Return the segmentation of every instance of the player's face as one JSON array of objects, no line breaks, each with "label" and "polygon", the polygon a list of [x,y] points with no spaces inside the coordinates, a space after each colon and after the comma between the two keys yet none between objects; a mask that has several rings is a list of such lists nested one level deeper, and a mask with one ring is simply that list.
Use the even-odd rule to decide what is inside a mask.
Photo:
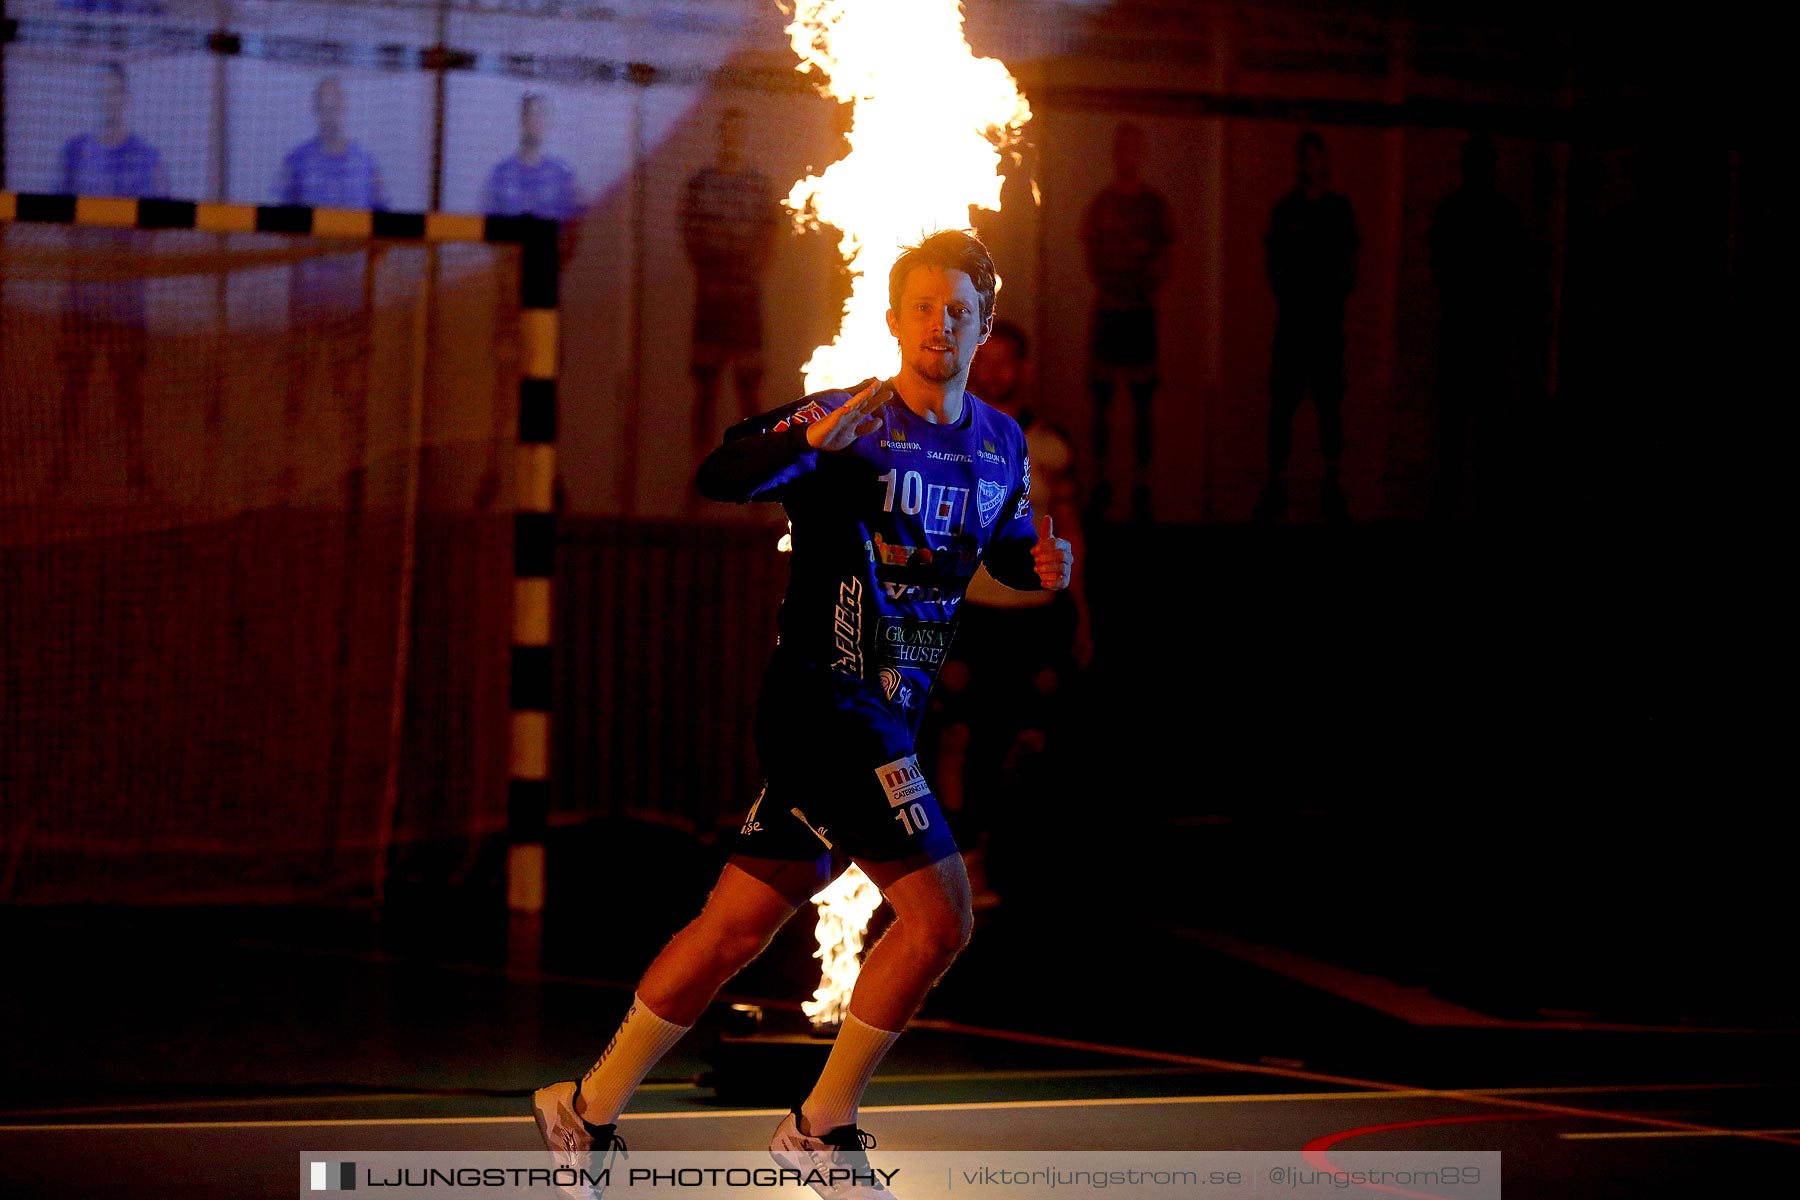
[{"label": "player's face", "polygon": [[929,383],[946,384],[965,378],[977,347],[985,340],[988,330],[980,316],[980,296],[966,272],[922,265],[911,270],[903,286],[899,310],[888,311],[889,330],[897,338],[903,362]]},{"label": "player's face", "polygon": [[109,125],[116,125],[123,122],[127,100],[127,90],[124,80],[110,70],[102,74],[100,82],[100,106],[103,123]]},{"label": "player's face", "polygon": [[329,138],[335,136],[343,130],[345,110],[345,100],[341,85],[333,80],[328,80],[319,86],[315,98],[315,111],[320,132]]},{"label": "player's face", "polygon": [[522,135],[525,142],[534,145],[542,145],[547,129],[547,119],[542,101],[532,100],[522,104],[521,118]]},{"label": "player's face", "polygon": [[1114,144],[1114,158],[1115,172],[1122,178],[1135,178],[1141,170],[1145,155],[1145,138],[1141,129],[1134,125],[1125,125],[1116,130]]},{"label": "player's face", "polygon": [[1300,150],[1298,158],[1298,177],[1301,184],[1307,187],[1324,185],[1328,168],[1324,151],[1318,147],[1309,143]]},{"label": "player's face", "polygon": [[741,117],[727,116],[721,119],[718,129],[720,163],[728,169],[734,169],[742,162],[744,139]]},{"label": "player's face", "polygon": [[1000,405],[1010,404],[1019,386],[1022,366],[1015,343],[1009,337],[989,338],[975,356],[969,370],[968,387],[981,399]]}]

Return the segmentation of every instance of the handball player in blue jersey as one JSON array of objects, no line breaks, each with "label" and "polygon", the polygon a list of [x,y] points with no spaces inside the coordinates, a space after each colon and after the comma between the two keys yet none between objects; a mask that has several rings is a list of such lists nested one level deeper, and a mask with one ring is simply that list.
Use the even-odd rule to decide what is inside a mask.
[{"label": "handball player in blue jersey", "polygon": [[[363,485],[362,465],[367,449],[367,394],[374,271],[384,250],[379,242],[335,254],[328,240],[318,253],[293,263],[289,276],[289,320],[295,331],[286,340],[286,384],[283,413],[284,457],[277,487],[285,496],[299,484],[299,432],[318,357],[326,360],[333,406],[347,416],[348,481],[353,489]],[[277,204],[360,210],[385,210],[388,202],[378,161],[347,134],[347,101],[342,81],[326,75],[314,87],[313,104],[317,135],[286,153],[274,185]]]},{"label": "handball player in blue jersey", "polygon": [[[80,439],[84,402],[97,357],[104,357],[111,372],[117,413],[125,435],[127,480],[134,493],[149,489],[144,441],[143,377],[148,360],[146,279],[120,268],[118,278],[70,282],[57,343],[57,358],[62,377],[61,418],[52,456],[51,487],[63,488],[72,477],[74,448]],[[118,62],[105,62],[97,70],[98,120],[94,129],[69,138],[62,146],[56,190],[64,195],[164,199],[170,191],[161,153],[131,128],[128,119],[129,94],[125,70]],[[99,261],[128,258],[149,235],[130,230],[81,228],[70,230],[71,241]]]},{"label": "handball player in blue jersey", "polygon": [[792,523],[791,573],[755,727],[766,783],[701,914],[675,936],[643,975],[625,1019],[600,1058],[581,1079],[539,1088],[533,1104],[547,1144],[567,1166],[614,1146],[616,1119],[643,1075],[696,1022],[721,986],[765,949],[789,916],[853,860],[879,886],[895,912],[893,923],[866,956],[847,1013],[818,1083],[776,1130],[770,1152],[825,1197],[876,1200],[890,1196],[863,1153],[874,1142],[856,1126],[859,1099],[880,1060],[968,940],[972,925],[969,881],[957,846],[915,755],[914,742],[928,693],[945,658],[963,591],[980,563],[1005,586],[1029,590],[1068,587],[1074,554],[1044,520],[1034,528],[1025,437],[1017,422],[964,390],[970,362],[992,327],[996,274],[987,250],[969,233],[944,230],[902,253],[890,271],[888,324],[901,353],[895,377],[809,396],[735,426],[699,468],[698,487],[712,500],[779,502]]}]

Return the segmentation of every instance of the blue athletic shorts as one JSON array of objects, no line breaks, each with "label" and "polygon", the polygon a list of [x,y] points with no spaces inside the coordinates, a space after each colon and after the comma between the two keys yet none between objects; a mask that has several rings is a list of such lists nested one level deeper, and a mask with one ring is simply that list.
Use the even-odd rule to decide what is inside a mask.
[{"label": "blue athletic shorts", "polygon": [[765,685],[756,719],[756,740],[766,784],[736,836],[733,853],[790,861],[813,861],[827,854],[872,862],[924,866],[959,852],[954,837],[918,762],[911,725],[869,689],[852,680],[829,676]]}]

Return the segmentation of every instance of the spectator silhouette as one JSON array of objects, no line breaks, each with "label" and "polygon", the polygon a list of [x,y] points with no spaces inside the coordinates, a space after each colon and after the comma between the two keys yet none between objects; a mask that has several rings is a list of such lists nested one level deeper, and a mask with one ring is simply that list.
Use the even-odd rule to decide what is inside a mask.
[{"label": "spectator silhouette", "polygon": [[519,147],[516,153],[492,167],[483,191],[482,212],[500,216],[529,216],[566,223],[580,213],[582,202],[574,171],[564,159],[545,153],[549,119],[546,100],[541,93],[527,92],[521,98]]},{"label": "spectator silhouette", "polygon": [[288,152],[283,158],[276,189],[279,204],[358,209],[385,209],[387,201],[377,160],[346,134],[347,102],[342,83],[336,76],[325,76],[315,86],[313,105],[318,135]]},{"label": "spectator silhouette", "polygon": [[[565,267],[575,250],[583,203],[575,173],[565,159],[545,153],[549,124],[548,104],[542,93],[528,92],[521,97],[519,147],[516,153],[495,165],[489,173],[481,198],[482,211],[488,215],[515,217],[527,216],[559,222],[558,257]],[[476,505],[487,510],[499,499],[502,478],[501,463],[502,447],[508,444],[507,429],[515,412],[506,383],[519,366],[519,346],[515,332],[505,329],[496,336],[496,392],[487,461],[476,488]],[[560,472],[554,482],[555,507],[560,511],[565,496]]]},{"label": "spectator silhouette", "polygon": [[1141,128],[1127,122],[1116,127],[1113,144],[1113,177],[1088,205],[1080,228],[1088,269],[1096,290],[1090,342],[1089,377],[1093,406],[1092,437],[1097,479],[1088,502],[1093,519],[1103,519],[1111,505],[1112,487],[1106,473],[1111,443],[1111,411],[1115,393],[1122,385],[1130,395],[1134,414],[1134,457],[1133,520],[1148,520],[1152,514],[1148,475],[1153,447],[1152,403],[1159,381],[1156,294],[1167,280],[1175,225],[1165,198],[1141,178],[1147,140]]},{"label": "spectator silhouette", "polygon": [[[116,271],[121,278],[71,282],[56,342],[62,386],[60,426],[52,455],[51,486],[60,490],[72,474],[72,453],[80,435],[87,392],[95,359],[104,355],[112,377],[118,415],[125,433],[127,479],[134,493],[148,488],[144,435],[143,376],[147,362],[146,283],[126,262],[110,268],[100,258],[111,254],[127,260],[134,242],[143,235],[128,230],[73,229],[72,239],[93,257],[83,256],[101,271]],[[128,82],[122,65],[110,61],[100,66],[95,77],[99,112],[95,129],[69,138],[62,147],[57,191],[67,195],[142,198],[167,197],[168,181],[160,153],[128,126]]]},{"label": "spectator silhouette", "polygon": [[1520,211],[1496,186],[1497,157],[1492,141],[1484,134],[1471,134],[1463,149],[1461,186],[1439,203],[1429,231],[1431,266],[1441,305],[1435,390],[1437,473],[1432,502],[1434,518],[1456,517],[1466,488],[1478,517],[1491,509],[1499,456],[1495,443],[1515,396],[1526,245]]},{"label": "spectator silhouette", "polygon": [[1272,350],[1270,380],[1271,403],[1267,437],[1267,480],[1255,512],[1258,520],[1275,520],[1286,514],[1287,498],[1282,476],[1290,457],[1294,415],[1310,389],[1318,418],[1320,446],[1324,462],[1322,505],[1327,520],[1337,522],[1348,517],[1339,475],[1344,442],[1341,408],[1344,388],[1345,304],[1356,281],[1359,237],[1350,200],[1329,189],[1329,164],[1325,144],[1319,134],[1307,130],[1296,142],[1296,185],[1275,206],[1265,239],[1267,274],[1276,298],[1278,317]]},{"label": "spectator silhouette", "polygon": [[[278,485],[285,495],[298,484],[296,447],[306,391],[317,356],[326,357],[333,397],[350,422],[349,476],[353,490],[362,487],[361,469],[367,446],[367,386],[374,265],[383,251],[377,243],[354,253],[321,253],[293,264],[289,280],[290,335],[287,339],[287,373],[284,412],[285,458]],[[388,203],[377,159],[346,134],[347,101],[341,80],[325,75],[316,84],[312,101],[318,134],[285,154],[274,188],[279,204],[381,211]]]},{"label": "spectator silhouette", "polygon": [[744,162],[744,113],[733,107],[720,114],[716,162],[694,173],[687,181],[679,215],[683,243],[695,273],[696,294],[689,368],[696,388],[691,437],[697,461],[718,441],[718,405],[723,375],[729,370],[743,416],[753,416],[759,409],[763,373],[762,280],[773,256],[782,213],[766,176]]}]

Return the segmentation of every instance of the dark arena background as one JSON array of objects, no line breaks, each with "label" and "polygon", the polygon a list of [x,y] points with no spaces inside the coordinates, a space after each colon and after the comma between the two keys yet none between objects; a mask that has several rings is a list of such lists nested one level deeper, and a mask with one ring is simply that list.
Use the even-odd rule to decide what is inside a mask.
[{"label": "dark arena background", "polygon": [[[1069,443],[1068,504],[1081,520],[1093,650],[1038,689],[965,790],[944,781],[994,736],[953,687],[936,692],[919,751],[978,872],[975,937],[872,1081],[860,1118],[885,1151],[1500,1151],[1508,1198],[1769,1195],[1800,1165],[1800,1010],[1795,996],[1792,780],[1777,524],[1788,498],[1773,166],[1790,41],[1744,6],[967,0],[967,45],[1010,69],[1033,115],[1004,157],[1000,209],[970,211],[1004,278],[997,307],[1030,341],[1022,404]],[[0,1195],[290,1196],[299,1153],[506,1151],[543,1157],[528,1098],[599,1054],[651,956],[698,910],[761,786],[751,718],[787,573],[779,509],[702,501],[693,470],[728,423],[794,399],[850,288],[832,230],[799,230],[780,201],[844,153],[850,114],[797,70],[776,0],[0,0]],[[635,1151],[758,1150],[829,1044],[800,1015],[820,976],[806,907],[639,1089],[619,1127]],[[917,116],[922,135],[959,117],[950,93]],[[897,197],[929,156],[893,165]]]}]

